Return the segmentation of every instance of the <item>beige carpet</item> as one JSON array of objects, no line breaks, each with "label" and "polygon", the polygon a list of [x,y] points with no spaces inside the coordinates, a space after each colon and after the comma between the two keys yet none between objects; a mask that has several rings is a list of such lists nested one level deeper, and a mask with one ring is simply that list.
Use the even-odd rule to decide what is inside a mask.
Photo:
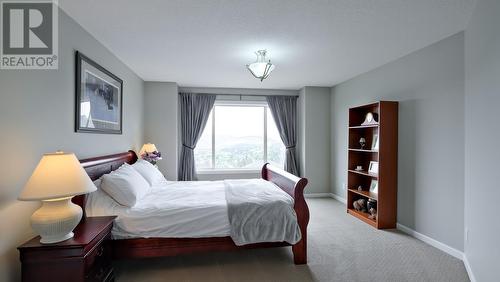
[{"label": "beige carpet", "polygon": [[406,235],[396,230],[379,231],[346,214],[344,205],[332,199],[308,199],[311,216],[309,227],[309,260],[308,265],[297,266],[293,264],[291,249],[287,248],[242,251],[225,253],[215,253],[168,258],[119,261],[115,263],[116,281],[299,281],[450,281],[457,282],[469,280],[462,261]]}]

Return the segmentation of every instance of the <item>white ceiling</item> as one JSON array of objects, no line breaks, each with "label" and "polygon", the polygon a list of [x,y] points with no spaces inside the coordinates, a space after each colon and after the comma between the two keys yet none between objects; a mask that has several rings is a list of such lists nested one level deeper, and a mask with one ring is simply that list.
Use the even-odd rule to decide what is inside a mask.
[{"label": "white ceiling", "polygon": [[[175,81],[181,86],[290,89],[296,89],[306,86],[332,86],[438,41],[464,29],[474,5],[475,0],[300,0],[197,0],[60,0],[59,4],[63,9],[142,78],[147,81]],[[246,70],[245,64],[255,61],[254,51],[267,48],[269,57],[277,67],[267,80],[261,83]]]}]

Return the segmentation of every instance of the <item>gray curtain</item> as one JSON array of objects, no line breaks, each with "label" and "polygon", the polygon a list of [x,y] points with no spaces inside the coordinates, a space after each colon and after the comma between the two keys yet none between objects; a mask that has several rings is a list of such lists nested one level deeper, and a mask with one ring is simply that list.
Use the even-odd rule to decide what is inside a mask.
[{"label": "gray curtain", "polygon": [[180,94],[181,130],[181,136],[182,146],[180,158],[178,177],[179,180],[186,181],[197,180],[194,158],[194,150],[198,141],[202,134],[208,120],[209,114],[213,107],[217,95],[205,94],[181,93]]},{"label": "gray curtain", "polygon": [[297,96],[267,96],[266,98],[272,115],[276,123],[281,139],[286,147],[286,156],[284,168],[287,171],[298,176],[299,174],[296,158],[297,123]]}]

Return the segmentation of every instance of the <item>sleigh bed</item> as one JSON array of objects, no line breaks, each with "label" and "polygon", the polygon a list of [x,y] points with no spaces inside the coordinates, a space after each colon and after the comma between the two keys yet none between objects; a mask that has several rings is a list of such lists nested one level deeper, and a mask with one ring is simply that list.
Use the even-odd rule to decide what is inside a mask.
[{"label": "sleigh bed", "polygon": [[[266,164],[262,169],[262,179],[273,183],[293,198],[293,205],[301,235],[301,239],[297,243],[292,245],[286,242],[267,242],[237,246],[230,236],[195,238],[167,238],[163,237],[143,238],[133,238],[112,240],[113,257],[117,259],[126,258],[138,258],[172,256],[201,252],[222,251],[257,248],[282,247],[291,246],[294,257],[294,264],[307,264],[307,227],[309,219],[309,210],[304,198],[303,192],[307,183],[307,179],[297,177],[282,170]],[[117,169],[124,163],[132,164],[137,161],[137,155],[132,150],[128,152],[81,160],[80,162],[92,180],[97,180],[103,175],[111,172]],[[87,195],[82,195],[73,198],[73,202],[81,206],[84,211],[84,216],[86,216],[85,211]]]}]

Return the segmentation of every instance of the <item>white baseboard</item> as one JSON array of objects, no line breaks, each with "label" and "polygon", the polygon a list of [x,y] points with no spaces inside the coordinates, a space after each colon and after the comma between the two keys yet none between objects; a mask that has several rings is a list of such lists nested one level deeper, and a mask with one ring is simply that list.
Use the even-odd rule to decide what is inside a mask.
[{"label": "white baseboard", "polygon": [[428,244],[436,248],[445,252],[454,257],[462,260],[463,258],[463,252],[460,251],[443,243],[436,240],[418,232],[404,225],[397,223],[397,229],[407,234]]},{"label": "white baseboard", "polygon": [[347,202],[348,201],[344,198],[340,196],[333,193],[330,193],[331,198],[332,198],[342,203],[346,204]]},{"label": "white baseboard", "polygon": [[462,260],[466,269],[468,275],[471,282],[477,282],[473,274],[472,270],[465,253],[445,244],[427,236],[416,231],[404,225],[397,223],[397,229],[409,235],[442,251],[458,259]]},{"label": "white baseboard", "polygon": [[346,199],[339,196],[333,193],[308,193],[303,195],[306,198],[332,198],[342,203],[346,204]]},{"label": "white baseboard", "polygon": [[304,197],[307,198],[331,198],[330,193],[308,193],[304,194]]},{"label": "white baseboard", "polygon": [[463,256],[462,260],[466,269],[467,272],[470,280],[472,281],[470,282],[475,282],[478,280],[476,280],[474,275],[472,271],[472,269],[470,265],[466,255],[463,252]]}]

